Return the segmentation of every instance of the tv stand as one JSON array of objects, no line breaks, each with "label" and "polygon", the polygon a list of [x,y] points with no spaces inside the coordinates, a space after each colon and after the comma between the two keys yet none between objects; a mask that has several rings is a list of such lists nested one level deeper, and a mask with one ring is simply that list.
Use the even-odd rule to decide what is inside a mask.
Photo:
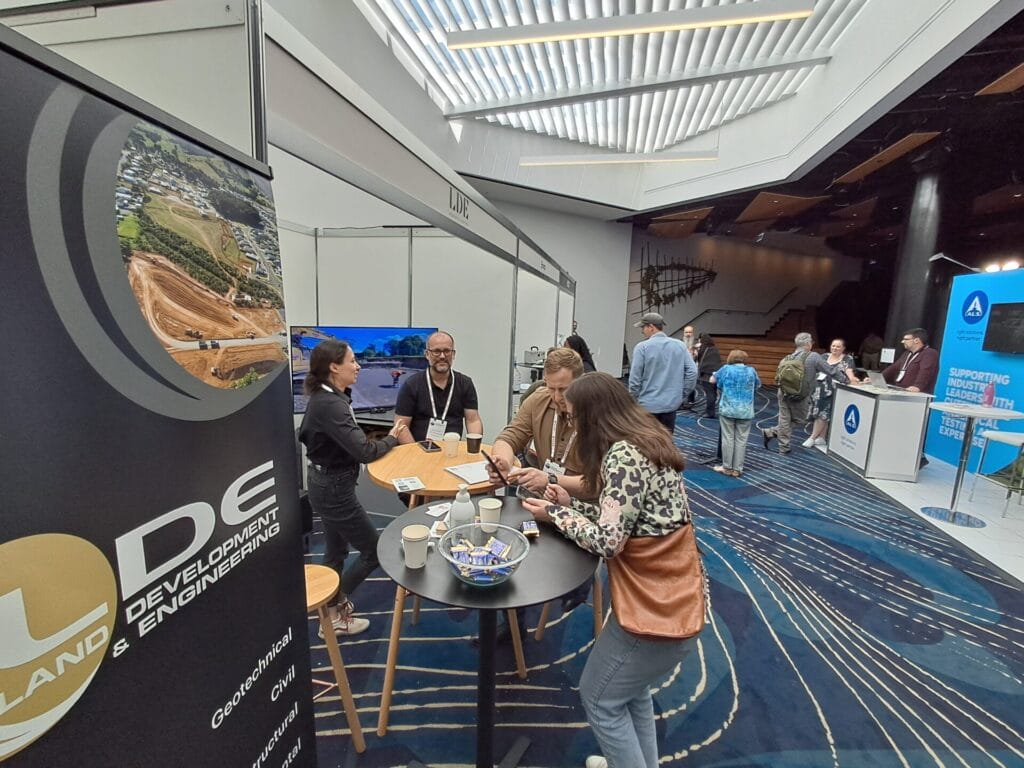
[{"label": "tv stand", "polygon": [[359,425],[364,428],[368,428],[391,427],[394,421],[395,416],[395,412],[393,408],[379,408],[355,413],[356,420]]}]

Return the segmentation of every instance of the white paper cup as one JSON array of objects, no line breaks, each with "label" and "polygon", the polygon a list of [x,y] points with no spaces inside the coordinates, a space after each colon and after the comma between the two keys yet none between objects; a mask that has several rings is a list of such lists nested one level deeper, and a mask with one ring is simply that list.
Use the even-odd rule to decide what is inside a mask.
[{"label": "white paper cup", "polygon": [[402,528],[402,536],[405,564],[406,568],[417,569],[425,566],[427,554],[430,530],[427,526],[420,524],[413,524]]},{"label": "white paper cup", "polygon": [[496,526],[500,521],[500,514],[502,507],[502,500],[491,497],[486,497],[478,500],[478,509],[481,525],[481,529],[485,532],[492,533],[496,530]]},{"label": "white paper cup", "polygon": [[444,455],[448,458],[453,458],[457,456],[461,437],[458,433],[451,432],[445,434],[443,439]]}]

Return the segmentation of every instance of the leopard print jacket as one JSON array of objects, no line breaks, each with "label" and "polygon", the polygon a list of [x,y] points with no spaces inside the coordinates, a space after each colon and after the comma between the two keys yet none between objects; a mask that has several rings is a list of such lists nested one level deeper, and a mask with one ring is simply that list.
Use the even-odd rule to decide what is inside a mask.
[{"label": "leopard print jacket", "polygon": [[621,551],[629,536],[658,536],[665,535],[690,522],[691,514],[681,474],[671,469],[660,470],[631,443],[620,441],[612,445],[605,456],[601,472],[603,487],[599,498],[595,503],[572,499],[570,506],[552,505],[548,507],[550,518],[565,536],[593,554],[610,559]]}]

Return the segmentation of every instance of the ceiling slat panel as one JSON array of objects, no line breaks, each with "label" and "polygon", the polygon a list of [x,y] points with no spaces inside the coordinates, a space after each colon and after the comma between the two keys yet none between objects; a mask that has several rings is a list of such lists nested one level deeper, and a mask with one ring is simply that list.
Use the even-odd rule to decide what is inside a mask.
[{"label": "ceiling slat panel", "polygon": [[[394,44],[410,58],[404,63],[430,91],[451,104],[452,110],[505,101],[515,102],[603,88],[641,79],[673,79],[682,73],[778,59],[820,51],[822,58],[869,0],[818,0],[814,14],[807,19],[724,27],[451,51],[446,46],[448,30],[498,28],[614,16],[746,4],[753,0],[367,0],[377,5],[399,41]],[[613,97],[595,94],[555,106],[476,114],[480,119],[526,131],[629,152],[653,152],[708,131],[796,93],[816,67],[731,76],[731,80],[683,88],[667,85],[664,89]]]}]

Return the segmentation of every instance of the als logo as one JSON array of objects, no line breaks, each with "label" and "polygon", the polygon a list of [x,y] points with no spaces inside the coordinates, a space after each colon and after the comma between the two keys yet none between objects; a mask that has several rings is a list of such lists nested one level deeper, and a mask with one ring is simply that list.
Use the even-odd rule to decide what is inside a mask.
[{"label": "als logo", "polygon": [[847,408],[844,414],[844,418],[843,422],[846,432],[851,435],[855,433],[859,427],[860,421],[860,417],[859,410],[856,405],[852,404],[847,407]]},{"label": "als logo", "polygon": [[989,302],[987,295],[983,292],[979,290],[971,292],[967,297],[962,308],[962,316],[964,321],[968,324],[972,325],[981,321],[985,316],[988,310]]},{"label": "als logo", "polygon": [[0,724],[0,763],[41,737],[70,710],[87,689],[105,655],[116,616],[117,596],[114,572],[104,555],[90,541],[64,534],[42,534],[0,543]]}]

